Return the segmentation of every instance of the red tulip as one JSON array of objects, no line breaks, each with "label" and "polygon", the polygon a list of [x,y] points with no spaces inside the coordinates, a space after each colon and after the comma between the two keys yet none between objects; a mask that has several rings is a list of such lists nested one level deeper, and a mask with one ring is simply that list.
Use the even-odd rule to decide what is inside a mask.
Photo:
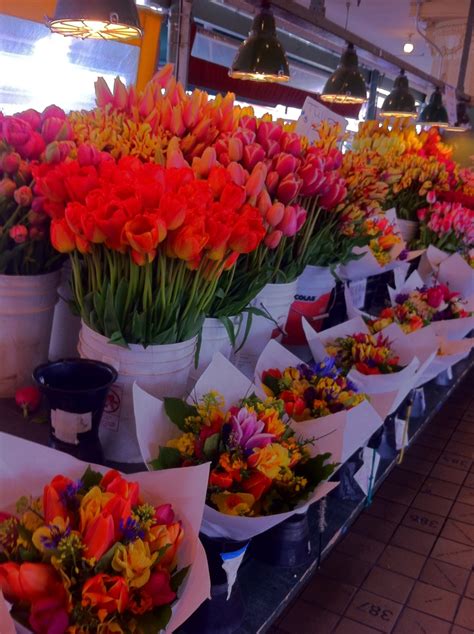
[{"label": "red tulip", "polygon": [[257,198],[257,206],[259,210],[263,218],[270,208],[272,204],[271,199],[265,186],[260,193]]},{"label": "red tulip", "polygon": [[279,182],[279,176],[277,172],[275,171],[269,171],[266,178],[266,186],[270,196],[272,196],[276,193]]},{"label": "red tulip", "polygon": [[319,169],[314,163],[307,161],[298,171],[298,175],[303,181],[302,187],[300,192],[302,196],[313,196],[319,193],[319,189],[325,182],[326,178],[324,172]]},{"label": "red tulip", "polygon": [[122,497],[127,500],[130,500],[132,508],[138,504],[139,490],[139,486],[137,482],[131,482],[122,477],[122,476],[117,470],[111,469],[103,477],[101,483],[102,488],[104,488],[107,493],[113,493]]},{"label": "red tulip", "polygon": [[14,193],[14,199],[17,204],[21,207],[27,208],[31,206],[33,195],[31,189],[27,186],[22,186],[17,189]]},{"label": "red tulip", "polygon": [[28,228],[24,225],[17,224],[10,228],[8,234],[11,239],[17,244],[21,244],[25,242],[28,236]]},{"label": "red tulip", "polygon": [[270,140],[279,142],[282,136],[283,130],[280,124],[272,121],[260,121],[257,132],[257,142],[261,144],[265,142]]},{"label": "red tulip", "polygon": [[240,139],[243,144],[244,148],[249,145],[254,144],[256,136],[255,132],[250,129],[240,127],[234,134],[233,137]]},{"label": "red tulip", "polygon": [[243,155],[243,163],[244,167],[250,171],[260,162],[264,160],[265,156],[265,153],[262,147],[259,144],[253,143],[244,146]]},{"label": "red tulip", "polygon": [[280,143],[282,151],[287,152],[297,157],[301,156],[302,150],[301,143],[301,139],[299,135],[294,133],[283,132]]},{"label": "red tulip", "polygon": [[42,135],[37,132],[31,132],[30,136],[25,144],[17,146],[16,148],[23,159],[35,160],[39,159],[46,146]]},{"label": "red tulip", "polygon": [[275,249],[279,244],[283,236],[283,233],[279,230],[274,230],[269,233],[265,236],[264,242],[267,247],[271,249]]},{"label": "red tulip", "polygon": [[245,202],[246,198],[246,189],[233,183],[227,183],[224,188],[221,195],[220,200],[221,204],[225,207],[230,210],[236,210],[240,208]]},{"label": "red tulip", "polygon": [[275,202],[270,208],[265,215],[265,219],[270,226],[275,227],[280,224],[283,219],[285,212],[285,208],[283,204],[279,202]]},{"label": "red tulip", "polygon": [[444,300],[444,293],[442,288],[438,287],[428,288],[427,295],[427,301],[430,307],[434,308],[438,308]]},{"label": "red tulip", "polygon": [[115,613],[123,613],[127,607],[129,597],[127,583],[123,577],[103,574],[98,574],[84,582],[82,590],[82,605],[86,607],[90,606],[93,611],[101,612],[105,615],[112,615]]},{"label": "red tulip", "polygon": [[27,143],[33,132],[32,128],[26,121],[12,116],[7,116],[2,119],[2,136],[4,137],[7,144],[12,146],[15,150]]},{"label": "red tulip", "polygon": [[245,187],[247,196],[255,200],[262,190],[265,184],[265,180],[267,175],[267,169],[264,163],[260,162],[255,165],[248,179]]},{"label": "red tulip", "polygon": [[33,603],[58,591],[62,586],[60,579],[56,571],[51,565],[44,563],[37,563],[25,562],[21,564],[10,562],[0,564],[0,587],[7,600],[14,602],[23,602]]},{"label": "red tulip", "polygon": [[268,491],[272,484],[272,480],[259,471],[254,471],[250,473],[249,477],[242,480],[242,487],[244,491],[253,495],[256,500],[258,500]]},{"label": "red tulip", "polygon": [[16,183],[11,179],[5,176],[0,182],[0,198],[5,198],[7,199],[12,198],[16,189]]},{"label": "red tulip", "polygon": [[293,155],[286,153],[281,153],[277,155],[273,162],[273,168],[278,174],[280,178],[284,178],[287,175],[296,171],[298,165],[298,161]]},{"label": "red tulip", "polygon": [[85,548],[84,554],[87,559],[94,558],[97,562],[114,542],[115,534],[115,530],[114,521],[112,515],[108,514],[107,515],[103,513],[98,516],[88,524],[87,528],[83,537]]},{"label": "red tulip", "polygon": [[302,180],[295,174],[289,174],[281,180],[278,186],[277,192],[277,196],[280,201],[284,204],[288,204],[296,198],[300,191],[302,184]]}]

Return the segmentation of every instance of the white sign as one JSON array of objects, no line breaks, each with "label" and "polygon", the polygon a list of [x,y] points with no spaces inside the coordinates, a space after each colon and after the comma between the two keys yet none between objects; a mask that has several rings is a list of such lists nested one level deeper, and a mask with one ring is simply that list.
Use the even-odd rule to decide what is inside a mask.
[{"label": "white sign", "polygon": [[355,307],[360,309],[364,307],[367,283],[367,278],[365,278],[355,281],[351,281],[349,285],[349,289],[351,296],[353,304]]},{"label": "white sign", "polygon": [[327,121],[334,124],[339,123],[344,132],[347,125],[347,120],[311,97],[306,97],[301,114],[297,122],[295,132],[300,135],[307,137],[310,144],[319,138],[314,128],[322,121]]},{"label": "white sign", "polygon": [[92,426],[92,413],[76,413],[68,412],[58,409],[51,409],[51,422],[54,430],[54,434],[57,439],[66,443],[75,444],[79,444],[77,437],[77,433],[83,433],[91,430]]}]

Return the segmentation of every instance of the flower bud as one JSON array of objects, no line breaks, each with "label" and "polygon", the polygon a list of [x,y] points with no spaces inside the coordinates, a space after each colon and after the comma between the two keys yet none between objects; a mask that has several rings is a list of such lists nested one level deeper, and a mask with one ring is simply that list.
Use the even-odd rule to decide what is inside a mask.
[{"label": "flower bud", "polygon": [[6,199],[12,198],[14,193],[16,189],[16,185],[14,181],[8,177],[4,177],[0,182],[0,198],[8,198]]},{"label": "flower bud", "polygon": [[98,165],[101,159],[101,155],[99,151],[95,146],[88,144],[82,143],[84,144],[79,145],[77,152],[77,158],[80,166],[91,166]]},{"label": "flower bud", "polygon": [[298,158],[301,154],[302,150],[301,143],[301,139],[299,135],[295,133],[284,132],[281,138],[280,143],[282,151],[289,153]]},{"label": "flower bud", "polygon": [[22,186],[15,190],[14,195],[14,199],[17,204],[21,207],[27,208],[31,206],[32,199],[33,197],[32,192],[30,188],[26,186]]},{"label": "flower bud", "polygon": [[259,144],[253,143],[244,147],[243,154],[243,166],[251,172],[255,166],[265,158],[265,153],[263,149]]},{"label": "flower bud", "polygon": [[294,200],[299,193],[302,185],[302,181],[297,175],[292,173],[287,175],[280,182],[278,186],[277,193],[278,198],[283,204],[287,204]]},{"label": "flower bud", "polygon": [[26,122],[13,116],[7,116],[2,119],[2,134],[7,144],[12,146],[16,150],[28,141],[33,131],[30,125]]},{"label": "flower bud", "polygon": [[294,236],[297,230],[297,217],[295,207],[288,205],[284,210],[284,215],[282,220],[278,226],[278,230],[282,232],[284,236],[290,237]]},{"label": "flower bud", "polygon": [[280,180],[277,172],[273,171],[269,171],[267,175],[266,182],[266,186],[269,193],[272,196],[276,193],[279,181]]},{"label": "flower bud", "polygon": [[53,104],[49,106],[45,109],[41,115],[41,118],[43,122],[51,117],[63,120],[67,119],[66,115],[63,109]]},{"label": "flower bud", "polygon": [[267,234],[264,240],[264,242],[267,247],[271,249],[275,249],[279,244],[283,235],[281,231],[279,230],[274,230]]},{"label": "flower bud", "polygon": [[256,200],[257,196],[259,195],[263,188],[265,184],[265,180],[267,175],[267,169],[264,163],[260,162],[255,165],[249,178],[246,184],[246,190],[247,196]]},{"label": "flower bud", "polygon": [[227,169],[233,182],[238,185],[243,185],[246,183],[249,176],[245,169],[243,168],[241,164],[234,162],[228,163]]},{"label": "flower bud", "polygon": [[270,208],[265,215],[265,219],[270,226],[274,227],[278,226],[283,219],[285,212],[285,208],[283,204],[279,202],[275,202]]},{"label": "flower bud", "polygon": [[32,109],[28,109],[15,115],[16,117],[21,119],[30,125],[33,131],[39,131],[41,124],[41,116],[36,110]]},{"label": "flower bud", "polygon": [[70,140],[72,137],[72,131],[69,122],[58,117],[49,117],[42,123],[41,133],[46,144],[56,141],[61,141]]},{"label": "flower bud", "polygon": [[3,156],[1,163],[1,167],[3,171],[7,174],[12,175],[17,172],[20,165],[21,157],[17,152],[9,152]]},{"label": "flower bud", "polygon": [[284,178],[287,175],[297,170],[298,163],[297,159],[293,155],[286,153],[281,153],[276,156],[273,162],[273,168],[278,174],[280,178]]},{"label": "flower bud", "polygon": [[9,230],[9,234],[10,238],[14,240],[16,244],[21,244],[25,242],[28,236],[28,228],[24,225],[15,225]]}]

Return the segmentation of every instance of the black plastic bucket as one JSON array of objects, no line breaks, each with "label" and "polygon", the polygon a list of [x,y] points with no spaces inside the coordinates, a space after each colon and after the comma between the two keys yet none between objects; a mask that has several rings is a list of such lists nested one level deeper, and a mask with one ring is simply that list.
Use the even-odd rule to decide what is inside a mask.
[{"label": "black plastic bucket", "polygon": [[284,567],[290,568],[299,566],[308,562],[311,557],[311,546],[307,513],[302,514],[295,514],[288,519],[258,536],[252,540],[251,549],[251,555],[263,562],[273,566]]},{"label": "black plastic bucket", "polygon": [[117,378],[117,372],[113,367],[100,361],[75,358],[77,359],[65,359],[40,365],[33,371],[33,377],[42,393],[46,396],[51,410],[50,445],[55,448],[71,454],[80,459],[95,462],[103,462],[102,449],[99,438],[99,426],[109,389]]}]

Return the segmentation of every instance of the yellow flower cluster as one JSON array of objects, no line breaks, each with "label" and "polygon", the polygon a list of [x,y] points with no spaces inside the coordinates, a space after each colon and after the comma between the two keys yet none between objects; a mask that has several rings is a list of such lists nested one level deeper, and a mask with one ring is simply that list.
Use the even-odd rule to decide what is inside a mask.
[{"label": "yellow flower cluster", "polygon": [[191,432],[183,434],[177,438],[169,440],[166,444],[167,447],[174,448],[178,450],[181,454],[186,455],[192,456],[194,452],[194,443],[195,437],[194,433]]}]

